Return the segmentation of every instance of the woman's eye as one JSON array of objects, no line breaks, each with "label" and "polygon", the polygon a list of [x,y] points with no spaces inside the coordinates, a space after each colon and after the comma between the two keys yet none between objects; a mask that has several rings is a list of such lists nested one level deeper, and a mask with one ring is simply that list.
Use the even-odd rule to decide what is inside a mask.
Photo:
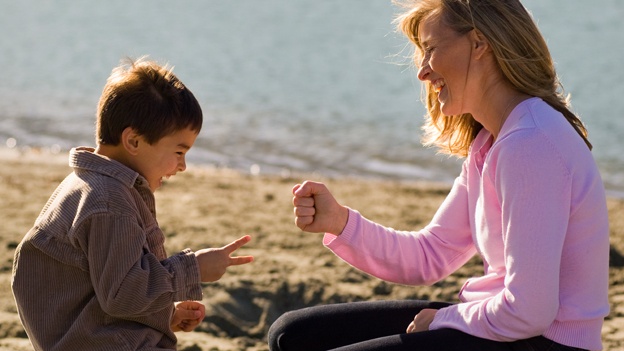
[{"label": "woman's eye", "polygon": [[423,48],[421,56],[419,65],[421,65],[422,67],[423,63],[424,63],[429,61],[432,54],[432,51],[435,49],[432,47],[426,47],[424,48]]}]

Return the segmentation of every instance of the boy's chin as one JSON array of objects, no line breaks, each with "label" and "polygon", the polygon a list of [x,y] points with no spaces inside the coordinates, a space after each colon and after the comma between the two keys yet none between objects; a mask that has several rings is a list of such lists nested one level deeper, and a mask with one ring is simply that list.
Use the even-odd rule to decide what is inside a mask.
[{"label": "boy's chin", "polygon": [[159,179],[153,184],[149,182],[149,187],[152,192],[155,192],[156,190],[161,188],[163,184],[163,180],[161,179]]}]

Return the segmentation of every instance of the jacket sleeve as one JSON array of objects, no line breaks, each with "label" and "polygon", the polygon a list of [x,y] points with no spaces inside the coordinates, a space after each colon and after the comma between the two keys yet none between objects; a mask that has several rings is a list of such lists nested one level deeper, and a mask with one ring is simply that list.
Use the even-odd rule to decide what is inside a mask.
[{"label": "jacket sleeve", "polygon": [[326,246],[342,259],[354,267],[383,280],[408,285],[429,285],[449,275],[466,262],[475,254],[469,223],[465,178],[463,173],[456,179],[449,194],[428,226],[420,231],[400,231],[377,224],[364,218],[356,211],[350,210],[347,224],[341,235],[337,236],[326,233],[323,241]]},{"label": "jacket sleeve", "polygon": [[187,250],[161,261],[150,251],[146,239],[145,229],[140,226],[134,217],[104,214],[97,214],[90,217],[88,234],[82,244],[88,256],[89,270],[96,295],[104,311],[109,314],[118,317],[147,315],[170,307],[174,301],[193,299],[200,300],[202,296],[198,263],[193,252]]}]

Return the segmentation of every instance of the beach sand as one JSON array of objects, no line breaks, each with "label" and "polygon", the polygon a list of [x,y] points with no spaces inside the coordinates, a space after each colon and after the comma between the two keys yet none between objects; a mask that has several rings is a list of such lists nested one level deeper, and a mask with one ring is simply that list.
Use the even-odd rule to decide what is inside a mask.
[{"label": "beach sand", "polygon": [[[409,287],[387,283],[359,272],[337,258],[321,245],[321,234],[302,233],[294,224],[291,200],[291,187],[305,179],[325,181],[340,202],[358,210],[367,218],[398,229],[419,229],[427,223],[449,190],[448,185],[440,184],[348,179],[327,179],[317,175],[253,176],[226,169],[201,168],[190,165],[186,172],[170,179],[156,194],[158,219],[165,234],[167,251],[171,254],[187,247],[195,250],[206,247],[219,247],[245,234],[252,235],[252,241],[237,252],[242,255],[255,255],[255,263],[230,268],[219,282],[204,285],[205,321],[192,333],[179,333],[179,350],[194,351],[267,350],[266,333],[271,323],[284,312],[306,306],[351,301],[393,299],[423,299],[455,301],[460,287],[466,277],[483,273],[480,261],[475,258],[455,274],[433,286]],[[15,247],[31,226],[52,191],[69,171],[66,154],[51,154],[42,150],[18,151],[5,149],[0,151],[0,219],[0,350],[32,350],[18,317],[10,288],[11,269]],[[604,350],[624,350],[624,200],[609,199],[611,227],[611,243],[610,294],[612,309],[603,328]]]}]

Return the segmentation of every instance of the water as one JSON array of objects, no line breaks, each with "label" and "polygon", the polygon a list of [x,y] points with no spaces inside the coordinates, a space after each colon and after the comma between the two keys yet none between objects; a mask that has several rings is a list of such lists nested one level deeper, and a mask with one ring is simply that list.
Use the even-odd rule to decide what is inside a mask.
[{"label": "water", "polygon": [[[385,0],[235,0],[131,1],[111,0],[96,2],[60,0],[0,1],[0,65],[5,73],[0,81],[0,145],[16,139],[17,147],[40,147],[66,150],[75,145],[92,145],[97,100],[110,70],[125,56],[138,57],[149,53],[151,58],[174,65],[176,73],[195,94],[204,109],[205,125],[189,157],[192,162],[272,173],[299,171],[398,179],[451,181],[457,174],[461,164],[420,146],[420,127],[425,110],[420,102],[420,85],[409,62],[410,49],[391,23],[397,9]],[[532,11],[548,41],[566,90],[572,94],[573,106],[587,124],[607,189],[612,192],[624,192],[624,101],[624,71],[619,64],[623,62],[624,2],[617,0],[525,0],[525,5]]]}]

